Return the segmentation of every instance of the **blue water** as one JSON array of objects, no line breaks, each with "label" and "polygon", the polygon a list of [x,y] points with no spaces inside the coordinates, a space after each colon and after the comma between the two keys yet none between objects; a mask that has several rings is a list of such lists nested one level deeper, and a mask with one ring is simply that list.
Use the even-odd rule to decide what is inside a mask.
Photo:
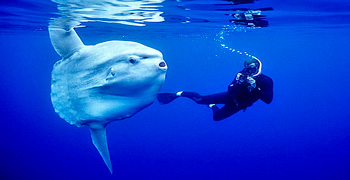
[{"label": "blue water", "polygon": [[[258,57],[263,63],[263,72],[274,80],[274,100],[269,106],[259,101],[244,112],[240,112],[220,122],[213,122],[210,109],[186,99],[179,99],[167,105],[161,105],[157,102],[128,119],[111,123],[107,128],[109,146],[114,173],[111,175],[91,141],[89,129],[85,127],[78,128],[67,123],[55,113],[50,100],[50,83],[53,64],[60,58],[51,45],[47,30],[50,20],[62,16],[54,2],[46,1],[1,1],[0,5],[0,92],[1,141],[0,146],[0,180],[29,179],[49,179],[53,180],[72,179],[256,179],[312,179],[343,180],[350,179],[350,112],[348,106],[350,99],[349,93],[350,41],[350,2],[343,0],[328,0],[288,1],[262,0],[249,4],[232,5],[227,1],[163,1],[157,10],[163,12],[164,21],[139,23],[147,26],[139,26],[99,21],[82,22],[77,31],[85,44],[94,44],[109,40],[125,40],[136,41],[161,51],[169,67],[165,83],[161,92],[174,92],[180,90],[196,91],[202,94],[208,94],[225,91],[237,72],[242,69],[242,65],[247,56],[231,51],[234,49]],[[271,6],[274,11],[262,11],[270,25],[259,28],[250,28],[233,24],[223,7],[257,9]],[[104,19],[115,21],[110,15]]]}]

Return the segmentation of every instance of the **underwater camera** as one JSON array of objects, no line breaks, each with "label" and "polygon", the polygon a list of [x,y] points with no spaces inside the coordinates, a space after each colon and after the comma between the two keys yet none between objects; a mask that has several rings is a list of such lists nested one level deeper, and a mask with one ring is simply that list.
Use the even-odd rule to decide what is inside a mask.
[{"label": "underwater camera", "polygon": [[238,79],[237,81],[240,83],[242,83],[246,81],[248,76],[250,76],[257,70],[254,68],[245,68],[240,72],[241,74]]}]

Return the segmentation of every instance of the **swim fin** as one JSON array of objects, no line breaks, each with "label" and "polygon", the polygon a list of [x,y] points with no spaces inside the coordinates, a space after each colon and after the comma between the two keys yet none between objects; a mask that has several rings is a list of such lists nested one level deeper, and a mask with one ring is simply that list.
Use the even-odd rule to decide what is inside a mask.
[{"label": "swim fin", "polygon": [[177,98],[178,97],[180,97],[175,94],[177,93],[159,93],[157,97],[158,100],[160,104],[167,104],[171,102]]}]

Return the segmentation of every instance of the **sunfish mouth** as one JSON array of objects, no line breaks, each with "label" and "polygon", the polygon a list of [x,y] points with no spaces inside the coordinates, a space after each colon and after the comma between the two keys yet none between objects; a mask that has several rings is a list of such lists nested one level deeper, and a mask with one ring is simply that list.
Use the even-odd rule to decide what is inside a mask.
[{"label": "sunfish mouth", "polygon": [[164,61],[159,63],[159,67],[166,67],[166,63]]}]

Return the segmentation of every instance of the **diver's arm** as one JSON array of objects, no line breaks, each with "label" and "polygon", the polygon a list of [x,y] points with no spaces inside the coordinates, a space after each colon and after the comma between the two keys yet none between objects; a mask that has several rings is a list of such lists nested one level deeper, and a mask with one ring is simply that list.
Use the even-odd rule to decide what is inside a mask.
[{"label": "diver's arm", "polygon": [[272,102],[273,96],[273,81],[269,77],[265,77],[267,78],[264,78],[262,83],[259,83],[259,85],[257,87],[260,99],[267,104],[270,104]]}]

